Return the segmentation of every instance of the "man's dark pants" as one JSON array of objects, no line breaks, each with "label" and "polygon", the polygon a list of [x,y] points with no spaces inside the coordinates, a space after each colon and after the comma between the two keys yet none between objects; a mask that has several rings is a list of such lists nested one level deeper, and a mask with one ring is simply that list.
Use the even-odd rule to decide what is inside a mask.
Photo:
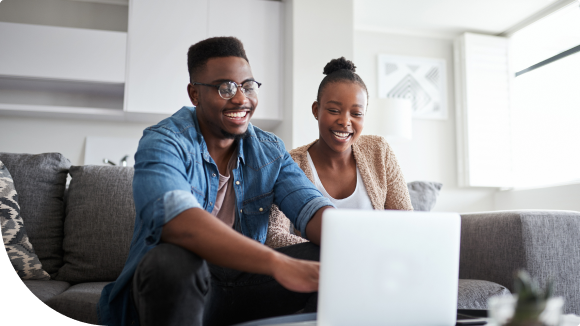
[{"label": "man's dark pants", "polygon": [[[132,291],[142,326],[158,325],[198,325],[213,326],[230,325],[246,321],[295,313],[303,308],[305,312],[316,312],[317,293],[298,293],[287,290],[271,277],[263,275],[243,272],[210,264],[195,254],[178,246],[166,243],[162,243],[147,253],[139,264],[134,275]],[[281,248],[275,250],[295,258],[319,261],[319,247],[310,243],[304,243]]]}]

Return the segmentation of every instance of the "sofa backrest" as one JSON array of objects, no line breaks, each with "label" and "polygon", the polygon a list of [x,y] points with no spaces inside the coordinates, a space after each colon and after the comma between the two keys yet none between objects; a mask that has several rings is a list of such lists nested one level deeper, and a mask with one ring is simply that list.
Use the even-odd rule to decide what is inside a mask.
[{"label": "sofa backrest", "polygon": [[32,154],[0,153],[0,160],[5,164],[13,179],[18,198],[21,216],[23,220],[25,229],[34,250],[42,264],[43,269],[53,276],[63,264],[63,254],[62,249],[64,217],[64,204],[63,200],[68,170],[71,165],[70,161],[58,153]]},{"label": "sofa backrest", "polygon": [[87,282],[114,281],[121,272],[127,258],[134,228],[135,210],[132,191],[133,167],[104,166],[88,165],[86,166],[72,166],[69,172],[72,178],[66,196],[66,216],[64,221],[63,260],[64,264],[58,272],[55,279],[72,283]]},{"label": "sofa backrest", "polygon": [[[99,166],[72,166],[69,160],[59,153],[30,154],[0,153],[0,160],[5,164],[13,179],[18,196],[20,211],[29,239],[45,270],[55,279],[75,283],[93,281],[114,281],[120,273],[128,255],[134,225],[135,213],[132,192],[133,168],[127,167]],[[65,190],[68,173],[72,177],[69,188]]]},{"label": "sofa backrest", "polygon": [[[55,279],[72,283],[88,282],[113,281],[118,277],[126,261],[134,229],[135,212],[132,191],[133,168],[112,166],[71,166],[70,161],[58,153],[34,154],[22,154],[0,153],[0,161],[4,162],[13,177],[21,208],[21,214],[31,242],[45,270]],[[415,210],[430,210],[433,206],[442,184],[426,182],[411,182],[408,187]],[[66,177],[69,172],[72,178],[65,197]]]}]

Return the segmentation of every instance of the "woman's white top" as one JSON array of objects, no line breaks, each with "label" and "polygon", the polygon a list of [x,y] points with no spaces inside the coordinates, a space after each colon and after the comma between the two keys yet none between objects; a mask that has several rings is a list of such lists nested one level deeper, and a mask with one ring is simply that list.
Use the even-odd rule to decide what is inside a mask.
[{"label": "woman's white top", "polygon": [[313,173],[315,185],[320,192],[327,198],[338,208],[361,209],[368,209],[372,210],[373,208],[370,198],[367,192],[357,165],[356,170],[356,175],[357,181],[355,190],[349,197],[342,199],[335,199],[328,194],[321,182],[313,162],[309,153],[307,151],[307,156],[308,162]]}]

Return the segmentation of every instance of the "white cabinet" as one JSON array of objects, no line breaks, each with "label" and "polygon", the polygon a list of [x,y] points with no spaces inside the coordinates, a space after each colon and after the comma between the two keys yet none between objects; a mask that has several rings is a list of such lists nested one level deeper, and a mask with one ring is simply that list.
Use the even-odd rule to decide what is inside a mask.
[{"label": "white cabinet", "polygon": [[120,120],[124,119],[123,108],[123,90],[125,79],[126,45],[127,33],[120,32],[0,22],[0,114],[6,115],[79,118],[83,119],[96,117]]},{"label": "white cabinet", "polygon": [[187,66],[187,51],[191,45],[212,36],[235,36],[243,41],[255,79],[262,83],[258,108],[252,120],[255,125],[269,130],[282,120],[283,68],[283,3],[278,1],[250,0],[129,0],[129,21],[127,33],[85,29],[8,23],[0,22],[0,114],[37,116],[126,120],[156,122],[191,104],[187,92],[189,77]]},{"label": "white cabinet", "polygon": [[189,78],[187,68],[187,51],[190,46],[207,37],[207,0],[130,0],[129,7],[128,45],[125,97],[125,112],[163,113],[169,115],[180,109],[184,105],[192,105],[186,91]]},{"label": "white cabinet", "polygon": [[125,54],[127,33],[118,32],[58,27],[10,23],[0,22],[0,75],[25,78],[37,78],[63,80],[105,83],[125,83]]},{"label": "white cabinet", "polygon": [[283,3],[274,1],[246,0],[131,0],[129,13],[128,54],[125,96],[125,111],[130,112],[140,112],[172,114],[184,105],[191,105],[186,89],[188,83],[187,52],[189,46],[208,37],[217,36],[236,36],[243,42],[255,78],[263,84],[260,92],[258,109],[252,121],[259,126],[270,127],[281,120],[282,90],[282,25]]},{"label": "white cabinet", "polygon": [[209,7],[209,25],[208,37],[221,36],[235,36],[243,42],[252,70],[255,79],[263,84],[260,89],[258,106],[252,120],[266,119],[282,120],[282,107],[283,65],[282,41],[283,3],[276,1],[244,0],[211,0]]}]

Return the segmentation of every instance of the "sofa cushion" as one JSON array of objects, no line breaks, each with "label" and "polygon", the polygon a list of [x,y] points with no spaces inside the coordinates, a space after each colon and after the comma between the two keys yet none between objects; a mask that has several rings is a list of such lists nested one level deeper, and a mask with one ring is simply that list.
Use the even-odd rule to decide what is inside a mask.
[{"label": "sofa cushion", "polygon": [[64,217],[64,204],[63,200],[68,170],[71,164],[68,159],[58,153],[28,154],[0,153],[0,159],[7,167],[14,181],[14,186],[18,194],[18,200],[20,207],[20,213],[26,227],[27,234],[42,265],[44,270],[53,276],[62,265],[62,248]]},{"label": "sofa cushion", "polygon": [[14,186],[13,179],[4,164],[0,160],[0,227],[4,245],[12,265],[20,277],[24,279],[48,280],[51,277],[42,269],[42,265],[34,251],[26,232],[23,221],[20,215],[20,208],[18,202],[18,196]]},{"label": "sofa cushion", "polygon": [[97,309],[97,305],[101,295],[102,290],[109,282],[91,282],[74,285],[66,290],[66,291],[46,301],[46,304],[53,309],[70,318],[83,322],[91,324],[98,324]]},{"label": "sofa cushion", "polygon": [[70,170],[71,180],[67,194],[66,218],[64,228],[64,264],[54,279],[72,283],[87,282],[112,281],[116,279],[124,266],[128,254],[133,232],[135,213],[132,191],[133,168],[110,166],[87,166],[72,166]]},{"label": "sofa cushion", "polygon": [[45,302],[53,297],[62,293],[71,286],[66,282],[51,280],[41,281],[43,280],[24,280],[23,282],[34,295],[43,302]]},{"label": "sofa cushion", "polygon": [[493,296],[510,294],[510,291],[505,287],[496,283],[482,280],[460,279],[458,289],[458,298],[457,309],[487,309],[487,302],[488,298]]},{"label": "sofa cushion", "polygon": [[431,211],[435,205],[437,198],[442,187],[442,184],[437,182],[419,181],[408,182],[407,185],[413,208],[416,211]]}]

